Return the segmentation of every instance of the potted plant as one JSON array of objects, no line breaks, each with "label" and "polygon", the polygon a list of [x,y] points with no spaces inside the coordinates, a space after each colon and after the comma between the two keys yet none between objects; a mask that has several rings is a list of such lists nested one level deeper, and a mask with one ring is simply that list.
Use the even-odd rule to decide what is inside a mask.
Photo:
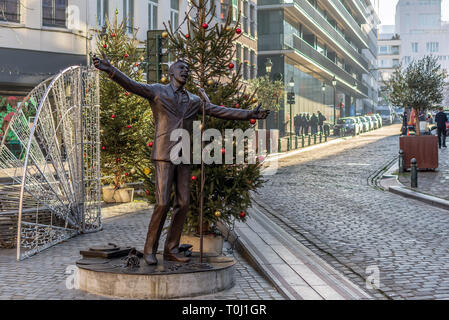
[{"label": "potted plant", "polygon": [[444,78],[444,74],[435,56],[427,56],[422,59],[413,62],[404,69],[400,66],[395,70],[387,85],[389,100],[393,105],[411,109],[412,122],[415,123],[415,136],[400,136],[400,148],[404,153],[404,160],[405,168],[410,168],[410,160],[415,157],[419,169],[436,169],[438,166],[438,141],[436,136],[430,135],[422,135],[419,124],[419,116],[420,112],[425,112],[429,110],[436,109],[443,99]]}]

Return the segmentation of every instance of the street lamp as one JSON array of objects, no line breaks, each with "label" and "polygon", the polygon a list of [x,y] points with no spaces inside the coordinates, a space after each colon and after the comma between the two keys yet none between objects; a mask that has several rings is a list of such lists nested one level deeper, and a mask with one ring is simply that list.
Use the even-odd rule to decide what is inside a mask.
[{"label": "street lamp", "polygon": [[336,91],[337,81],[335,76],[334,76],[332,81],[332,85],[334,89],[334,127],[336,124]]},{"label": "street lamp", "polygon": [[324,82],[323,83],[322,87],[321,89],[323,93],[323,105],[325,105],[325,96],[326,86]]},{"label": "street lamp", "polygon": [[291,89],[291,98],[289,99],[290,111],[290,138],[289,142],[290,148],[288,149],[291,149],[292,143],[292,133],[293,129],[292,127],[293,123],[292,112],[292,105],[294,102],[294,88],[295,84],[293,76],[292,75],[291,79],[288,84]]},{"label": "street lamp", "polygon": [[273,64],[270,58],[267,58],[266,61],[265,65],[266,67],[266,72],[267,74],[271,74]]}]

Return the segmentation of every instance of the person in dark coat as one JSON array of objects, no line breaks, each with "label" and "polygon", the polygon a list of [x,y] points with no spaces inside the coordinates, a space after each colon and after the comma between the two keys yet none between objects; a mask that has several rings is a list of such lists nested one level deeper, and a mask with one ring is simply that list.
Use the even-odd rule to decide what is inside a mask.
[{"label": "person in dark coat", "polygon": [[407,135],[408,118],[408,114],[407,111],[404,111],[403,116],[402,134],[403,135]]},{"label": "person in dark coat", "polygon": [[318,129],[318,117],[313,113],[310,119],[310,121],[311,131],[312,135],[317,133]]},{"label": "person in dark coat", "polygon": [[300,130],[301,135],[304,135],[305,133],[305,126],[306,128],[305,118],[304,114],[300,114],[300,120],[301,128],[301,132]]},{"label": "person in dark coat", "polygon": [[300,115],[296,115],[294,118],[295,132],[295,133],[297,137],[300,133],[301,124],[300,121],[301,123]]},{"label": "person in dark coat", "polygon": [[447,115],[443,112],[443,108],[439,108],[440,112],[436,114],[435,119],[435,121],[437,125],[438,139],[439,146],[440,150],[442,145],[445,149],[446,147],[446,122],[448,122],[449,121]]},{"label": "person in dark coat", "polygon": [[308,114],[304,115],[304,116],[303,120],[305,128],[304,132],[305,130],[305,135],[308,135],[309,133],[309,131],[310,119]]},{"label": "person in dark coat", "polygon": [[326,121],[327,120],[325,116],[319,111],[318,112],[318,122],[319,128],[321,133],[323,133],[323,127],[324,121]]}]

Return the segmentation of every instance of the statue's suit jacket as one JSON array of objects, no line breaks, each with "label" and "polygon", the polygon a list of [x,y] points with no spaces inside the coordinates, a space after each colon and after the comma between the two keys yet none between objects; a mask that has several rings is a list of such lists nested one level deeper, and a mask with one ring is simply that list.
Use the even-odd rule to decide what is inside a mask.
[{"label": "statue's suit jacket", "polygon": [[[178,102],[173,88],[171,84],[166,85],[156,84],[145,84],[134,81],[118,70],[114,68],[114,72],[111,79],[118,83],[126,90],[147,99],[150,103],[155,121],[155,138],[153,144],[152,155],[151,159],[154,161],[170,161],[170,153],[172,149],[178,142],[169,140],[172,131],[178,129],[184,129],[191,133],[196,115],[201,112],[202,102],[201,98],[187,91],[189,101],[186,108],[183,111],[183,106]],[[206,104],[205,108],[206,114],[222,119],[235,120],[246,120],[250,119],[253,111],[222,107],[211,104]]]}]

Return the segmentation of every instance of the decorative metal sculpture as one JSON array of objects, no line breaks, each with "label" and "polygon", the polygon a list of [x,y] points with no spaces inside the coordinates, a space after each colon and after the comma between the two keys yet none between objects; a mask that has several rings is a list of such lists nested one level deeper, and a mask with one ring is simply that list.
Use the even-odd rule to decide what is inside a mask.
[{"label": "decorative metal sculpture", "polygon": [[[66,69],[38,85],[23,101],[10,121],[0,147],[0,178],[9,177],[9,181],[0,185],[0,231],[7,229],[16,234],[15,239],[9,238],[0,232],[0,245],[12,240],[16,241],[18,261],[78,234],[101,230],[100,182],[99,90],[98,71],[77,66]],[[20,143],[19,151],[11,149],[4,141],[11,131]]]}]

